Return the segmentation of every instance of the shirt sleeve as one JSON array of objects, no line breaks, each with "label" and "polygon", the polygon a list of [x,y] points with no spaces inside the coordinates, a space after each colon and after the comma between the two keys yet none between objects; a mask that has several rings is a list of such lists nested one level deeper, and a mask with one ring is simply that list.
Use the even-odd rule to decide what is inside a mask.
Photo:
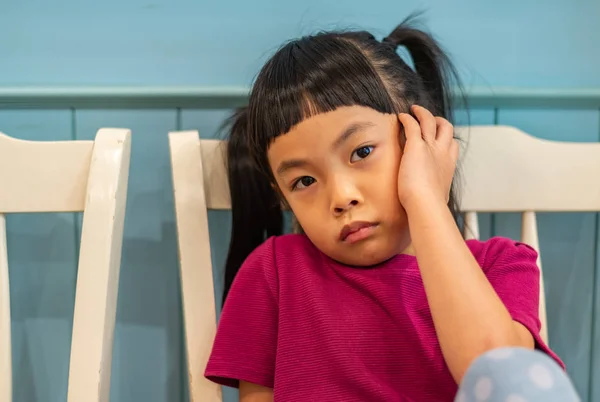
[{"label": "shirt sleeve", "polygon": [[278,326],[278,281],[275,263],[274,238],[270,238],[251,253],[241,267],[232,284],[219,320],[217,331],[205,373],[206,378],[219,384],[238,388],[240,380],[268,387],[273,389]]},{"label": "shirt sleeve", "polygon": [[565,370],[565,365],[557,355],[545,344],[540,335],[541,325],[539,317],[540,271],[537,263],[538,252],[527,244],[500,237],[488,241],[489,246],[486,251],[483,266],[484,271],[488,279],[514,320],[520,323],[528,329],[535,340],[536,348],[542,351],[551,357]]}]

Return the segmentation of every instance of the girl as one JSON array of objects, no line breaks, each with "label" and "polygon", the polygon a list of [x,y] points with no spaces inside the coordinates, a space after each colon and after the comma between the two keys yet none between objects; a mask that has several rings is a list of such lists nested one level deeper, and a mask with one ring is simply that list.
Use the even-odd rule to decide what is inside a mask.
[{"label": "girl", "polygon": [[[453,136],[449,84],[455,73],[446,55],[429,35],[412,27],[408,19],[381,42],[366,32],[334,32],[305,37],[284,45],[263,67],[250,94],[249,105],[234,116],[228,146],[233,228],[226,268],[225,303],[205,376],[221,384],[240,388],[240,401],[451,401],[463,383],[474,389],[460,391],[459,398],[485,398],[502,395],[493,367],[522,367],[523,359],[536,360],[557,387],[548,395],[573,397],[572,389],[558,367],[563,363],[541,340],[538,316],[539,273],[535,251],[527,245],[502,238],[465,242],[457,225],[453,180],[459,147]],[[494,356],[514,355],[520,360],[490,365],[476,359],[492,349],[517,346]],[[282,205],[291,209],[303,233],[283,235]],[[409,50],[414,70],[396,52],[400,45]],[[470,367],[478,374],[488,370],[489,374],[475,381],[466,374]],[[526,351],[539,348],[545,355]]]}]

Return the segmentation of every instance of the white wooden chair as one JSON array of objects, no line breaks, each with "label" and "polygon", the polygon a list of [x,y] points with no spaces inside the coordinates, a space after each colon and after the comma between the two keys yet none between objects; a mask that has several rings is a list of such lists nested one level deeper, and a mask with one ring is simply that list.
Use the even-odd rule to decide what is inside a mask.
[{"label": "white wooden chair", "polygon": [[[522,212],[521,240],[539,251],[539,244],[535,212],[569,212],[600,211],[600,186],[594,185],[600,177],[600,143],[580,143],[543,140],[529,135],[513,127],[503,126],[474,126],[467,128],[458,128],[459,135],[465,142],[461,162],[463,183],[460,205],[465,214],[466,238],[479,238],[477,212]],[[542,323],[541,339],[548,341],[545,295],[542,278],[540,293],[540,319]],[[541,255],[537,261],[541,270]]]},{"label": "white wooden chair", "polygon": [[100,129],[94,141],[25,141],[12,138],[0,133],[0,402],[12,402],[11,334],[10,306],[5,214],[14,213],[57,212],[83,212],[83,219],[76,289],[68,386],[68,402],[108,402],[114,330],[130,155],[130,131],[125,129]]},{"label": "white wooden chair", "polygon": [[[523,212],[523,231],[521,240],[539,250],[535,211],[600,211],[600,186],[588,186],[600,176],[600,144],[587,144],[552,142],[534,138],[512,127],[500,126],[475,126],[468,128],[456,128],[467,144],[461,167],[464,185],[461,200],[461,210],[466,212],[465,219],[471,231],[466,234],[466,238],[478,238],[477,212]],[[169,133],[180,260],[180,270],[188,365],[188,373],[191,401],[218,402],[222,400],[220,387],[204,379],[203,373],[210,353],[216,329],[215,304],[207,209],[230,209],[227,177],[224,165],[225,156],[224,143],[217,140],[200,140],[197,130]],[[542,282],[540,302],[540,316],[542,323],[542,338],[547,341],[546,309]]]}]

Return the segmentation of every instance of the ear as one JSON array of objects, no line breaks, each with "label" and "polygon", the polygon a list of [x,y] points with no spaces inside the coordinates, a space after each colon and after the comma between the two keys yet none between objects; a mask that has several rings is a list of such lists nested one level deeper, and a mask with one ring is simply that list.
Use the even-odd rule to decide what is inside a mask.
[{"label": "ear", "polygon": [[398,113],[396,116],[396,121],[398,133],[398,139],[402,152],[404,152],[404,150],[406,142],[406,137],[404,128],[400,120],[399,115]]}]

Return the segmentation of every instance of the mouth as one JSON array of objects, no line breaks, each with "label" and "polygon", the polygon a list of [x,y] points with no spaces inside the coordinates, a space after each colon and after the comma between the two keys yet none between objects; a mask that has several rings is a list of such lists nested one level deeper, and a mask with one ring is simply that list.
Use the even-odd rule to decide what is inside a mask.
[{"label": "mouth", "polygon": [[340,233],[339,240],[345,242],[350,243],[354,243],[363,239],[371,235],[373,231],[378,224],[373,222],[360,221],[356,221],[344,226]]}]

